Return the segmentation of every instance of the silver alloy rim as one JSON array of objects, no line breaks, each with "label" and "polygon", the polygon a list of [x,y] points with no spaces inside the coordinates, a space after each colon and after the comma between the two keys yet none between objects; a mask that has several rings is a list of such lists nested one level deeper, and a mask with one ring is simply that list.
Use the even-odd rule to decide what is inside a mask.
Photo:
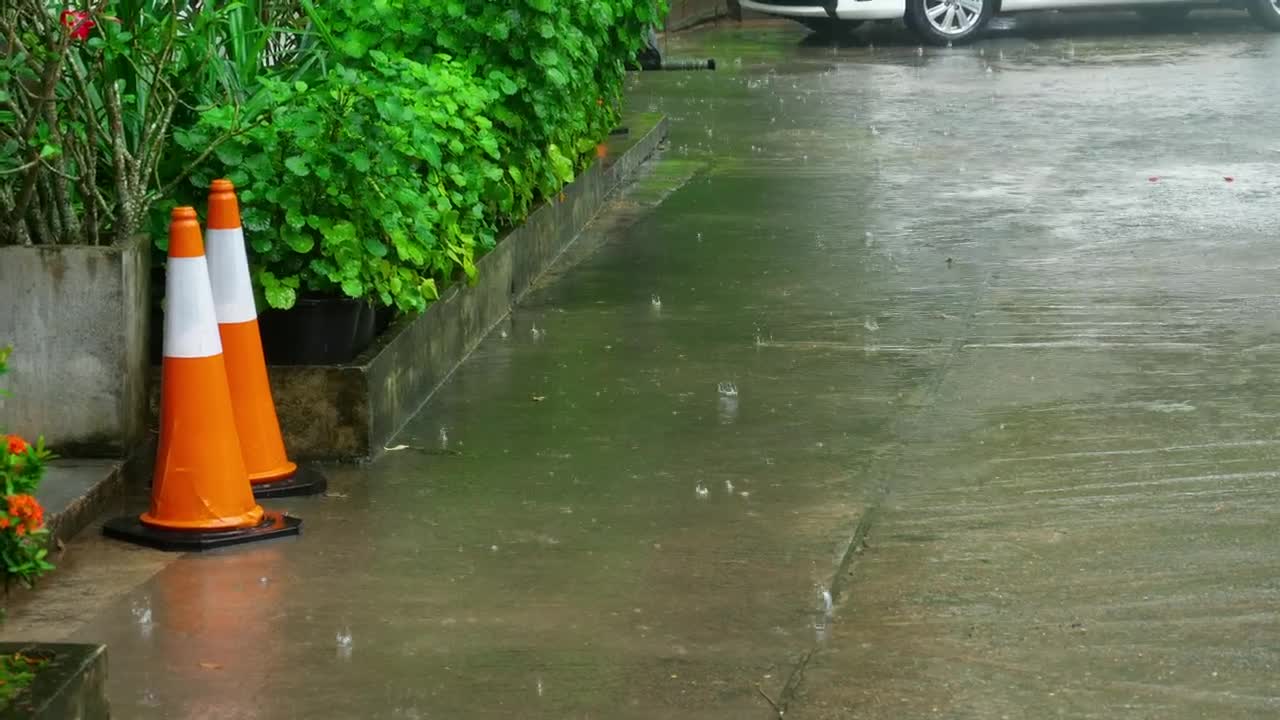
[{"label": "silver alloy rim", "polygon": [[1278,15],[1280,15],[1280,0],[1272,0],[1271,3],[1274,12]]},{"label": "silver alloy rim", "polygon": [[[955,36],[965,34],[977,24],[982,12],[984,0],[925,0],[925,17],[933,29],[944,35]],[[1272,0],[1272,1],[1280,12],[1280,0]]]}]

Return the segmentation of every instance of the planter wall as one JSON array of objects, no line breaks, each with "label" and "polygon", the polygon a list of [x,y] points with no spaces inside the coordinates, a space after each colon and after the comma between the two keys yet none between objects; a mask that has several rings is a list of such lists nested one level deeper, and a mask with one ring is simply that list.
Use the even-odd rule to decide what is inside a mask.
[{"label": "planter wall", "polygon": [[0,712],[0,720],[109,720],[110,714],[105,690],[107,663],[105,646],[49,643],[0,643],[0,653],[10,654],[20,652],[52,655],[53,661],[38,672],[32,684],[23,695]]},{"label": "planter wall", "polygon": [[629,137],[613,142],[608,160],[598,161],[566,188],[560,197],[536,210],[524,224],[504,237],[494,250],[480,260],[476,285],[452,287],[422,315],[399,318],[370,348],[349,364],[304,367],[280,366],[270,368],[272,387],[287,447],[295,458],[315,460],[361,460],[375,457],[467,355],[510,311],[513,306],[601,209],[608,195],[658,149],[667,132],[666,119],[653,115],[628,117]]},{"label": "planter wall", "polygon": [[30,438],[41,435],[60,455],[86,457],[123,457],[145,438],[147,411],[150,240],[141,235],[126,244],[107,247],[70,246],[0,246],[0,267],[3,271],[0,293],[0,345],[14,345],[5,384],[12,396],[0,400],[0,414],[6,428]]}]

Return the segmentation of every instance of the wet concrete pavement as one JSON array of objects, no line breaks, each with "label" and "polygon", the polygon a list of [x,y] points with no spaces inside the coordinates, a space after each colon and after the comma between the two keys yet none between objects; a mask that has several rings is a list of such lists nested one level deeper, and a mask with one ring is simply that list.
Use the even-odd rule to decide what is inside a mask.
[{"label": "wet concrete pavement", "polygon": [[1280,266],[1275,257],[1280,37],[1258,33],[1244,17],[1213,20],[1202,33],[1164,34],[1109,16],[1099,21],[1047,22],[967,49],[919,50],[900,33],[878,29],[843,48],[802,42],[803,33],[778,23],[696,33],[673,41],[671,54],[718,57],[721,73],[638,77],[632,101],[672,116],[672,148],[588,232],[560,270],[464,366],[373,467],[336,469],[328,497],[280,502],[307,519],[300,540],[199,556],[168,556],[81,537],[36,601],[13,610],[3,635],[108,642],[113,709],[120,718],[772,718],[1084,718],[1273,718],[1280,712],[1280,553],[1276,421],[1280,406]]}]

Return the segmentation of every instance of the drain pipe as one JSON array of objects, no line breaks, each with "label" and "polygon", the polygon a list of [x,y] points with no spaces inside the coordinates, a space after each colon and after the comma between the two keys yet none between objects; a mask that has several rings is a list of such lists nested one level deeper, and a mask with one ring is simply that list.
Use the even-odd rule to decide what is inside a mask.
[{"label": "drain pipe", "polygon": [[662,60],[655,66],[643,67],[642,69],[648,71],[679,71],[716,70],[716,60],[713,58],[703,60]]},{"label": "drain pipe", "polygon": [[633,63],[629,64],[627,70],[652,71],[681,71],[716,70],[716,63],[715,59],[697,60],[668,60],[664,59],[658,46],[656,31],[651,24],[648,30],[645,47],[639,51]]}]

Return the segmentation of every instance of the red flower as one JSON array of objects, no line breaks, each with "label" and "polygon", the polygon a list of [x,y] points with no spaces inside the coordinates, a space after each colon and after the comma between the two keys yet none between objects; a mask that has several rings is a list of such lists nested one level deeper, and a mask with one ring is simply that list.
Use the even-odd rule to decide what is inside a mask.
[{"label": "red flower", "polygon": [[43,526],[43,509],[35,498],[30,495],[21,494],[8,496],[8,515],[17,519],[16,529],[17,535],[23,535],[28,531],[35,532]]},{"label": "red flower", "polygon": [[16,435],[8,435],[6,439],[7,443],[8,452],[12,454],[26,454],[29,445],[20,437]]},{"label": "red flower", "polygon": [[66,9],[61,13],[60,18],[61,23],[67,28],[72,37],[78,40],[85,40],[88,38],[90,31],[96,24],[85,11]]}]

